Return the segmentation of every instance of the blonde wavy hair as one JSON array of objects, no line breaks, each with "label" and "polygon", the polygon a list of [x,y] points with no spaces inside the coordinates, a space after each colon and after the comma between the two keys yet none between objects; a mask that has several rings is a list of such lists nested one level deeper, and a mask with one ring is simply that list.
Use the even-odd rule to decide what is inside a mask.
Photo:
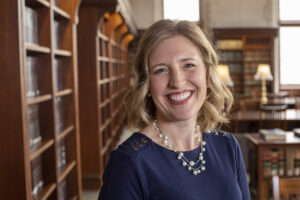
[{"label": "blonde wavy hair", "polygon": [[141,129],[152,123],[155,118],[155,106],[150,96],[147,96],[149,89],[150,77],[148,68],[149,56],[152,51],[162,40],[178,35],[188,38],[200,50],[202,58],[206,67],[207,95],[202,107],[199,111],[198,114],[197,122],[200,126],[201,131],[206,131],[217,128],[222,124],[228,123],[228,114],[233,102],[233,98],[231,93],[225,85],[220,80],[216,70],[218,59],[216,52],[200,28],[194,22],[184,21],[160,20],[149,27],[143,35],[139,42],[133,68],[134,78],[134,84],[127,93],[125,97],[125,108],[127,115],[128,124],[130,128],[134,128]]}]

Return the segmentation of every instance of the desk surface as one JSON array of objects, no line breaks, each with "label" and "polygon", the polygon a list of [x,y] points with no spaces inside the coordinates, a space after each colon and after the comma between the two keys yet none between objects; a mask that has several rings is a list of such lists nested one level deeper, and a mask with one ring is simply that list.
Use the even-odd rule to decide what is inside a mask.
[{"label": "desk surface", "polygon": [[264,113],[263,111],[259,110],[240,110],[236,112],[232,113],[231,118],[234,121],[258,121],[262,119],[262,118],[266,120],[282,120],[284,119],[288,121],[300,121],[300,109],[288,109],[282,112],[278,115],[278,113],[276,113],[276,117],[274,117],[274,113],[270,112],[271,113]]},{"label": "desk surface", "polygon": [[295,136],[293,132],[286,132],[286,140],[282,141],[266,141],[260,138],[260,135],[258,133],[250,134],[246,134],[246,138],[250,140],[253,143],[257,145],[268,145],[289,144],[296,144],[300,145],[300,137]]},{"label": "desk surface", "polygon": [[294,97],[286,97],[282,98],[270,98],[268,99],[268,103],[273,104],[279,104],[281,103],[292,106],[295,106],[296,102],[296,98]]}]

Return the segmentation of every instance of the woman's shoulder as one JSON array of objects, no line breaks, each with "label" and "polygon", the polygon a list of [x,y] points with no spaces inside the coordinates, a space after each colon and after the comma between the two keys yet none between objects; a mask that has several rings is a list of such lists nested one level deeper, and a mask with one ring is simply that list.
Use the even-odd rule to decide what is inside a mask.
[{"label": "woman's shoulder", "polygon": [[124,155],[124,154],[131,157],[135,157],[145,151],[149,147],[150,139],[146,136],[141,133],[137,132],[135,132],[127,139],[121,144],[118,147],[114,152],[114,154]]},{"label": "woman's shoulder", "polygon": [[238,143],[237,139],[229,132],[223,131],[224,130],[215,129],[213,130],[212,130],[205,132],[206,137],[213,141],[220,141],[218,140],[224,141],[224,140],[230,143],[230,144],[237,145]]},{"label": "woman's shoulder", "polygon": [[231,133],[221,130],[217,129],[212,129],[214,130],[210,130],[204,133],[209,137],[216,138],[221,138],[232,139],[233,137]]}]

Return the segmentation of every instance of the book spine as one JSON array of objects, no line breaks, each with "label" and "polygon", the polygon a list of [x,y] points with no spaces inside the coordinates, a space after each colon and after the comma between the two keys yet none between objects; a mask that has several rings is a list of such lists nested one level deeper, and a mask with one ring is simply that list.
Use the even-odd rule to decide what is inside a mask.
[{"label": "book spine", "polygon": [[286,151],[286,175],[289,176],[293,176],[294,174],[294,150],[290,148],[289,147]]},{"label": "book spine", "polygon": [[295,150],[295,156],[294,163],[295,161],[294,165],[295,169],[294,167],[294,175],[299,176],[300,174],[300,149],[296,149],[298,150]]},{"label": "book spine", "polygon": [[271,149],[271,175],[273,176],[278,174],[278,149]]},{"label": "book spine", "polygon": [[267,150],[263,152],[263,173],[266,177],[267,176],[271,175],[271,154],[269,150]]},{"label": "book spine", "polygon": [[286,166],[285,165],[286,161],[285,150],[281,149],[279,151],[278,166],[278,174],[279,176],[283,176],[285,174],[285,170]]}]

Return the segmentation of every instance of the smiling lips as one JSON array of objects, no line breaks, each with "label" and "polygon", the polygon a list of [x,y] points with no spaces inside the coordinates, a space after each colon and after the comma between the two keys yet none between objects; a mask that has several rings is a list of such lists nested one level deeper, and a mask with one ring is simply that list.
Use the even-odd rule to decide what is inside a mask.
[{"label": "smiling lips", "polygon": [[188,99],[191,97],[193,92],[191,90],[187,90],[179,93],[173,93],[169,94],[166,96],[169,102],[172,104],[178,105],[187,103]]}]

